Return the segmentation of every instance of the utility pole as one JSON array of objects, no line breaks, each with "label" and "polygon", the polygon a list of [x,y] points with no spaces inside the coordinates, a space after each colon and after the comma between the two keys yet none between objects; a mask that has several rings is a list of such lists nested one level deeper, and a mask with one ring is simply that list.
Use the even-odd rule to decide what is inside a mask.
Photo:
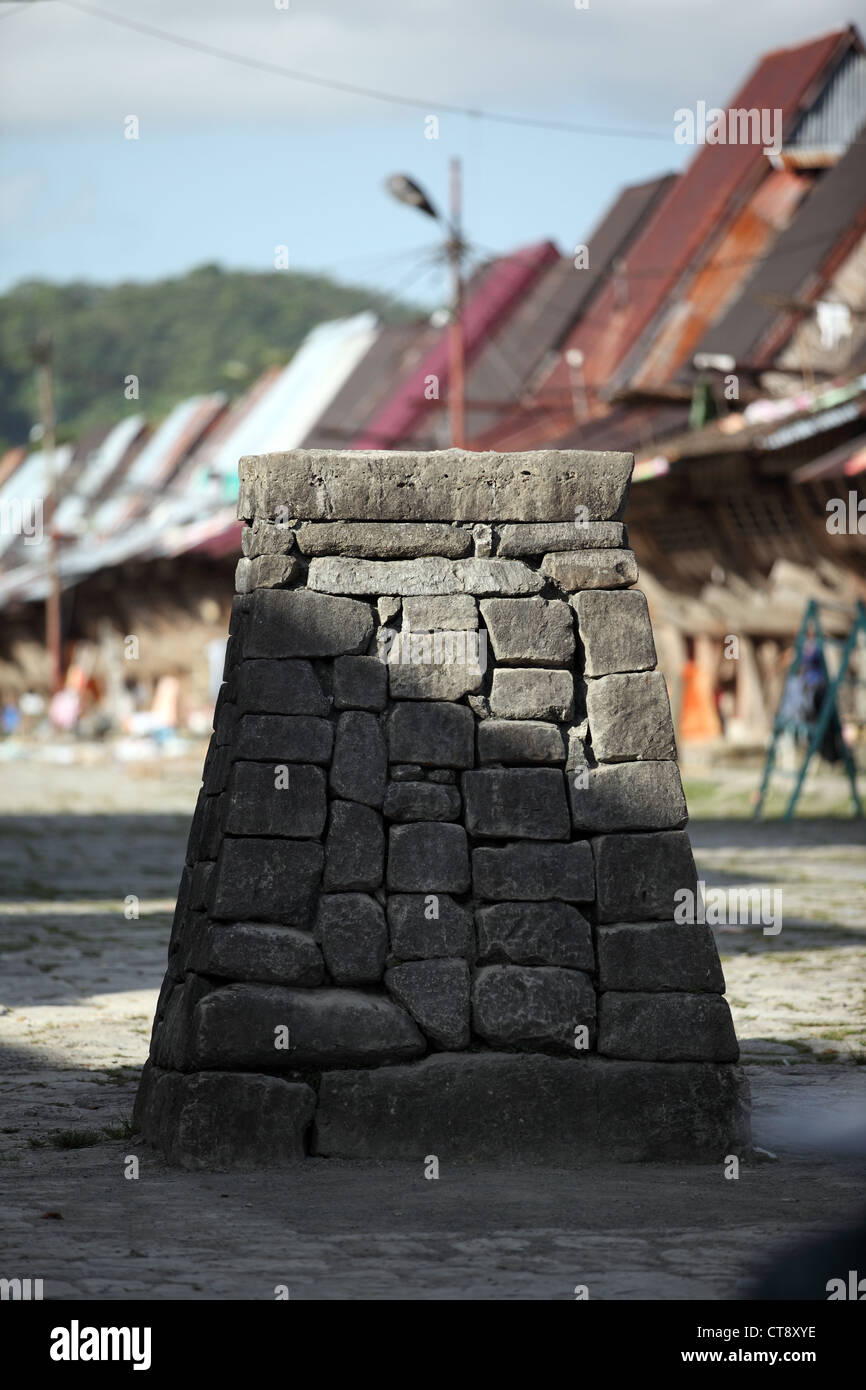
[{"label": "utility pole", "polygon": [[465,362],[464,343],[462,265],[463,245],[461,229],[462,209],[462,172],[460,159],[455,157],[450,160],[450,233],[446,246],[452,281],[452,302],[449,329],[449,417],[452,448],[465,448]]},{"label": "utility pole", "polygon": [[63,682],[61,639],[61,600],[56,533],[54,523],[56,500],[55,456],[55,419],[53,377],[53,346],[50,334],[46,333],[40,335],[31,353],[36,367],[39,405],[42,428],[42,443],[44,464],[43,534],[47,540],[47,571],[48,589],[45,608],[45,642],[50,664],[52,695],[61,689]]}]

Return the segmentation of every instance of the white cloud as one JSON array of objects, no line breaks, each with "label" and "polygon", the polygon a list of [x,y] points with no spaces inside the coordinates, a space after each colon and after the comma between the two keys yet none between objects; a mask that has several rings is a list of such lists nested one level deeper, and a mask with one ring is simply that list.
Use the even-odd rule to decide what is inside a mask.
[{"label": "white cloud", "polygon": [[[612,124],[668,126],[675,108],[703,97],[713,104],[729,97],[762,50],[796,42],[839,25],[836,0],[590,0],[590,9],[576,10],[573,0],[290,0],[288,12],[269,0],[149,0],[132,8],[119,0],[95,0],[101,8],[221,48],[334,79],[430,99],[433,112],[437,101],[567,119],[595,118]],[[50,0],[42,0],[2,23],[3,56],[0,65],[0,109],[5,122],[35,125],[109,122],[134,112],[144,122],[182,123],[254,120],[370,123],[399,117],[402,109],[361,98],[328,92],[169,45]]]}]

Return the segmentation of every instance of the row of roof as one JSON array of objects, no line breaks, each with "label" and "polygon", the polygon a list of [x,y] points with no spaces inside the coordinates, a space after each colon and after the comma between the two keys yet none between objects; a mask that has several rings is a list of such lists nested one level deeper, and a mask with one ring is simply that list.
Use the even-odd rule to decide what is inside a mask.
[{"label": "row of roof", "polygon": [[[700,433],[686,431],[702,359],[727,360],[743,397],[736,413],[709,427],[743,443],[761,412],[756,402],[799,385],[803,366],[824,378],[857,379],[866,346],[866,61],[859,33],[852,26],[763,57],[728,109],[779,109],[784,120],[781,149],[769,157],[759,144],[702,144],[682,175],[666,175],[623,190],[586,242],[589,257],[564,257],[549,240],[492,260],[475,272],[466,290],[464,317],[468,437],[473,448],[524,449],[545,445],[633,449],[639,456],[637,479],[657,477],[690,448],[701,448]],[[63,584],[131,558],[203,550],[222,555],[237,549],[237,460],[244,454],[301,447],[432,448],[447,446],[448,351],[445,327],[435,320],[389,326],[364,313],[315,328],[286,367],[270,369],[234,404],[219,393],[183,401],[154,429],[137,413],[99,435],[56,449],[50,462],[59,500],[54,519]],[[45,597],[44,546],[15,517],[46,490],[46,458],[19,449],[0,461],[0,605]],[[829,345],[814,337],[814,306],[834,302],[840,315]],[[800,395],[781,407],[789,426],[826,408]]]}]

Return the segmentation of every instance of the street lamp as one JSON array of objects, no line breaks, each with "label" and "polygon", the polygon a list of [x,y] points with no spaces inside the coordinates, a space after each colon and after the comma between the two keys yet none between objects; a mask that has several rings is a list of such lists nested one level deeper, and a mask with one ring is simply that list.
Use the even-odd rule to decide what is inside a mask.
[{"label": "street lamp", "polygon": [[445,248],[446,256],[451,269],[451,313],[449,327],[449,380],[448,399],[451,441],[452,447],[465,448],[465,369],[462,315],[463,295],[461,264],[464,247],[460,229],[461,209],[461,167],[459,159],[453,158],[450,163],[450,219],[444,219],[418,184],[406,174],[391,175],[386,182],[386,188],[395,199],[417,209],[441,224],[446,231]]}]

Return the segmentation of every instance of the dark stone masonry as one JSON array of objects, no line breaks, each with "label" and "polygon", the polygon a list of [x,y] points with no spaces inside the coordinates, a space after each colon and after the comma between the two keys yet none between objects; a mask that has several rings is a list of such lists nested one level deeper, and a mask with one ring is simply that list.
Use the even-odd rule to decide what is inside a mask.
[{"label": "dark stone masonry", "polygon": [[179,891],[168,963],[135,1112],[144,1136],[174,1164],[205,1169],[275,1165],[309,1154],[361,1158],[495,1158],[568,1164],[614,1159],[715,1161],[749,1149],[748,1100],[716,948],[709,927],[676,921],[674,893],[697,888],[666,688],[658,671],[649,616],[623,522],[632,456],[559,450],[512,454],[298,452],[242,459],[239,514],[246,523],[222,686]]}]

